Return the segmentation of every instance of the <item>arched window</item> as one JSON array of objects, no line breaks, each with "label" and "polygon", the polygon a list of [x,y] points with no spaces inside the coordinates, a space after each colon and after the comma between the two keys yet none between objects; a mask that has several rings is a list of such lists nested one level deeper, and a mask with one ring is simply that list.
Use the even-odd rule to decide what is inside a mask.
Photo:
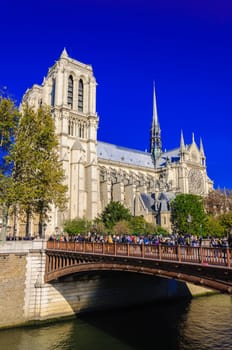
[{"label": "arched window", "polygon": [[79,82],[78,91],[78,111],[83,112],[83,96],[84,98],[83,93],[84,95],[83,86],[83,82],[80,78]]},{"label": "arched window", "polygon": [[73,77],[70,75],[68,79],[68,91],[67,100],[68,106],[72,108],[73,104]]},{"label": "arched window", "polygon": [[52,79],[52,83],[51,98],[51,106],[54,107],[55,103],[55,94],[56,84],[56,80],[54,79]]},{"label": "arched window", "polygon": [[68,125],[68,134],[71,136],[75,135],[74,134],[74,122],[71,120],[69,120]]}]

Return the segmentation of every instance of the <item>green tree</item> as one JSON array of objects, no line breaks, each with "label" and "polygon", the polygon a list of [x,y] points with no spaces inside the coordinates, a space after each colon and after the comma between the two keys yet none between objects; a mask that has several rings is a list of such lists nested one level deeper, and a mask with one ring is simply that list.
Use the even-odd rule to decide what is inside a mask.
[{"label": "green tree", "polygon": [[232,211],[227,212],[229,213],[224,214],[219,217],[219,222],[223,228],[224,230],[224,235],[230,234],[228,233],[231,232],[232,226]]},{"label": "green tree", "polygon": [[207,234],[210,238],[210,236],[215,237],[222,237],[224,234],[225,230],[221,223],[220,224],[220,219],[217,217],[211,216],[213,215],[208,215],[207,221],[206,224],[206,228]]},{"label": "green tree", "polygon": [[18,117],[19,113],[14,101],[8,97],[1,95],[0,98],[0,206],[2,210],[2,227],[0,230],[1,235],[0,239],[5,240],[7,222],[8,220],[8,214],[11,202],[8,194],[11,187],[11,164],[7,161],[7,157],[10,151],[12,144],[14,141],[15,132],[18,124]]},{"label": "green tree", "polygon": [[119,202],[116,202],[112,201],[106,206],[99,218],[104,224],[107,229],[111,230],[116,223],[123,220],[130,220],[131,216],[129,209],[127,209],[124,205]]},{"label": "green tree", "polygon": [[12,174],[13,182],[11,194],[14,204],[22,210],[26,212],[28,221],[31,214],[36,213],[39,217],[39,234],[42,238],[44,234],[43,226],[47,218],[47,214],[53,204],[61,210],[64,210],[67,200],[66,196],[67,188],[64,184],[64,171],[58,156],[58,140],[55,134],[55,124],[49,109],[46,107],[41,107],[36,111],[32,108],[24,105],[20,117],[19,124],[15,140],[15,144],[11,152],[10,158],[14,165]]},{"label": "green tree", "polygon": [[206,229],[207,216],[205,212],[203,202],[203,198],[199,196],[191,194],[179,194],[172,200],[171,205],[171,219],[173,226],[174,230],[180,233],[184,234],[188,233],[196,235],[196,234],[200,235],[205,233]]},{"label": "green tree", "polygon": [[143,216],[132,216],[130,220],[130,225],[132,233],[137,234],[148,234],[155,233],[156,231],[156,226],[153,224],[149,223],[145,220]]},{"label": "green tree", "polygon": [[70,220],[65,221],[64,226],[64,232],[66,232],[70,235],[83,234],[85,234],[91,230],[92,226],[91,222],[85,219],[77,218],[76,219]]}]

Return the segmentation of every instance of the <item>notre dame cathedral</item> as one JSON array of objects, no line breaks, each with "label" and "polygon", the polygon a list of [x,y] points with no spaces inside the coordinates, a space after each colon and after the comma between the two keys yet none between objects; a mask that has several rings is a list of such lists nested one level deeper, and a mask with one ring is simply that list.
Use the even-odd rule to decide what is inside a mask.
[{"label": "notre dame cathedral", "polygon": [[97,139],[97,134],[99,119],[96,109],[96,82],[93,72],[92,67],[69,57],[65,48],[60,57],[49,70],[41,86],[36,84],[26,92],[22,100],[37,108],[42,104],[49,105],[53,115],[60,147],[60,159],[63,163],[67,181],[69,202],[66,212],[62,213],[53,208],[47,230],[49,234],[53,232],[55,227],[61,227],[64,220],[78,218],[95,219],[110,201],[119,201],[129,208],[133,215],[142,215],[149,222],[153,222],[170,231],[170,201],[177,193],[189,193],[201,195],[207,195],[213,184],[207,175],[206,166],[206,159],[202,142],[197,146],[193,134],[191,145],[185,144],[183,133],[181,132],[179,145],[174,149],[167,151],[162,150],[161,134],[156,105],[155,88],[153,103],[153,115],[150,134],[150,152],[145,152],[103,142]]}]

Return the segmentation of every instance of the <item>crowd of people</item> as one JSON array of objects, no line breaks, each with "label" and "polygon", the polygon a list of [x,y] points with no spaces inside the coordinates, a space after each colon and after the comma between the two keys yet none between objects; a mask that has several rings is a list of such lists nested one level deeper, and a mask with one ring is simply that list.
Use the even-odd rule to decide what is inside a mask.
[{"label": "crowd of people", "polygon": [[171,234],[167,236],[163,236],[162,234],[151,235],[119,234],[110,234],[106,235],[95,233],[90,233],[85,234],[70,235],[66,234],[54,235],[50,236],[49,240],[67,241],[76,242],[81,242],[108,243],[116,243],[139,244],[164,245],[173,246],[178,245],[196,247],[204,245],[215,248],[226,247],[232,248],[232,236],[221,238],[217,238],[211,237],[207,239],[204,239],[200,236],[192,235],[188,234],[184,235],[180,234]]}]

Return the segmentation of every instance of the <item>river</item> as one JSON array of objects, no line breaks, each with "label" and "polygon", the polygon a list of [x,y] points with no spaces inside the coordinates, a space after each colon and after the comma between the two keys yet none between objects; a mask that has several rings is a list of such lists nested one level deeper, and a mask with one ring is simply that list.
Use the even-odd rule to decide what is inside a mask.
[{"label": "river", "polygon": [[149,349],[164,350],[232,350],[232,297],[219,294],[182,301],[166,302],[123,310],[119,309],[112,311],[98,313],[79,316],[76,319],[37,327],[29,327],[5,330],[0,331],[0,350],[104,350],[145,350]]}]

